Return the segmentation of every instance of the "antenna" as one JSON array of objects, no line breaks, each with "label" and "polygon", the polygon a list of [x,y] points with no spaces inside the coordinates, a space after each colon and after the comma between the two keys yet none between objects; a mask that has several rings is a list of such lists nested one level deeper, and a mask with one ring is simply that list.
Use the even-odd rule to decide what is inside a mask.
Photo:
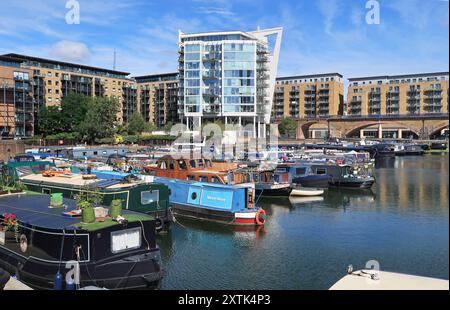
[{"label": "antenna", "polygon": [[116,70],[116,50],[114,49],[113,64],[113,70]]}]

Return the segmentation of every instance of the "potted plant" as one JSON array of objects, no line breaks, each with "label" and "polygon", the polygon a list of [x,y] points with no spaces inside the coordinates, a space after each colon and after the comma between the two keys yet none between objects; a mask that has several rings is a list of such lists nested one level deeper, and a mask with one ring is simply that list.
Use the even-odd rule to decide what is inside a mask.
[{"label": "potted plant", "polygon": [[16,242],[18,242],[19,230],[19,224],[17,219],[15,215],[11,213],[10,213],[3,216],[3,222],[1,226],[0,224],[0,231],[3,233],[0,233],[0,241],[4,241],[2,242],[5,243],[6,237],[6,233],[9,232],[13,232]]},{"label": "potted plant", "polygon": [[10,189],[10,193],[19,193],[23,192],[27,189],[25,185],[21,182],[15,182],[12,189]]},{"label": "potted plant", "polygon": [[84,200],[82,201],[81,201],[77,204],[80,209],[81,209],[82,213],[82,222],[85,223],[92,223],[96,221],[94,209],[92,205],[89,201]]},{"label": "potted plant", "polygon": [[116,218],[120,216],[121,216],[122,212],[122,200],[118,199],[114,199],[116,200],[112,200],[110,207],[110,214],[111,218],[115,219]]}]

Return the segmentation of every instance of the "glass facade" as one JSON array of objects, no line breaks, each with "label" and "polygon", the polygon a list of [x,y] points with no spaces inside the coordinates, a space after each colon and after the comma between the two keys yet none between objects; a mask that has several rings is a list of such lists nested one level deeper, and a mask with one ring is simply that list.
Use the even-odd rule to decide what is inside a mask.
[{"label": "glass facade", "polygon": [[267,46],[260,42],[238,35],[201,36],[183,39],[180,48],[180,64],[181,92],[180,103],[184,104],[184,112],[188,115],[194,112],[194,115],[229,116],[243,114],[248,115],[256,113],[258,87],[263,87],[259,80],[261,76],[257,71],[261,69],[268,70],[259,63],[259,52],[267,50]]}]

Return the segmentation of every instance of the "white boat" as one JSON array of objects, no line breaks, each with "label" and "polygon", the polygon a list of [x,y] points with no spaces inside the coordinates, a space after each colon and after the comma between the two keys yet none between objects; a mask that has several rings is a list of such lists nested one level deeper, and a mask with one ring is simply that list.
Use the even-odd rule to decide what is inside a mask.
[{"label": "white boat", "polygon": [[449,281],[447,280],[418,276],[397,273],[374,270],[360,270],[351,272],[334,284],[329,290],[449,290]]},{"label": "white boat", "polygon": [[311,188],[306,188],[301,187],[297,188],[293,188],[290,194],[290,196],[300,196],[304,197],[317,196],[323,195],[324,191],[323,189]]}]

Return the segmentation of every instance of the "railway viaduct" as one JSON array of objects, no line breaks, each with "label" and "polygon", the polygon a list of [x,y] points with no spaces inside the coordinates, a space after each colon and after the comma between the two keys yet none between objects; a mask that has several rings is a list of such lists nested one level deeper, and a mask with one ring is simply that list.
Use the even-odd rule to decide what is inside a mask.
[{"label": "railway viaduct", "polygon": [[378,138],[382,138],[383,127],[398,128],[398,138],[402,138],[402,132],[407,131],[415,133],[420,138],[427,139],[445,129],[449,127],[449,113],[445,114],[425,115],[369,116],[336,116],[325,119],[299,119],[297,129],[297,139],[313,138],[308,135],[312,126],[317,127],[326,128],[330,136],[340,138],[346,138],[352,136],[359,136],[363,129],[376,126],[378,129]]}]

